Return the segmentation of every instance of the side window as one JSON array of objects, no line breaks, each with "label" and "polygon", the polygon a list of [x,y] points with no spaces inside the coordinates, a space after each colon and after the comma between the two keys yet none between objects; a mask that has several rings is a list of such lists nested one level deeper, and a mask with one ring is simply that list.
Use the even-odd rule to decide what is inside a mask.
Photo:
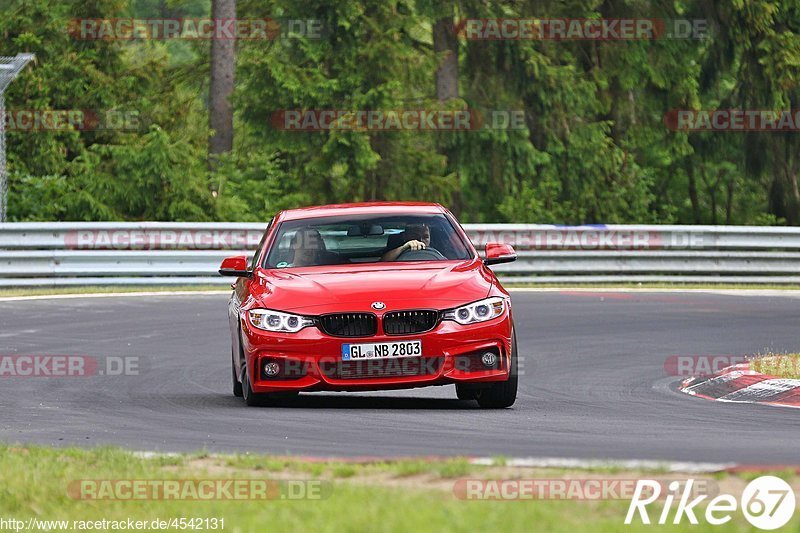
[{"label": "side window", "polygon": [[256,249],[250,259],[249,270],[253,271],[255,269],[257,257],[259,256],[263,248],[265,241],[271,230],[275,220],[274,216],[266,228],[266,229]]}]

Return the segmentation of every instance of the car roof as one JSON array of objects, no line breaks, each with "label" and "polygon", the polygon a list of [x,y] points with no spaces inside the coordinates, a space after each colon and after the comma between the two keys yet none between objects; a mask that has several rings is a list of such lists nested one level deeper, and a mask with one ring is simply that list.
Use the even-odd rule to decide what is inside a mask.
[{"label": "car roof", "polygon": [[348,214],[348,215],[393,214],[433,214],[442,213],[446,210],[440,204],[428,202],[363,202],[359,203],[334,204],[286,210],[279,215],[282,220],[294,220]]}]

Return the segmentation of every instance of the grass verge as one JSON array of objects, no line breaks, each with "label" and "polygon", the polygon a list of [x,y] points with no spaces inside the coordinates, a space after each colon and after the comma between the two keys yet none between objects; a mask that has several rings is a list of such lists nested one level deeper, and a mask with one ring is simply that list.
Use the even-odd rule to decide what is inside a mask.
[{"label": "grass verge", "polygon": [[[224,519],[227,531],[469,531],[490,530],[513,531],[652,531],[652,527],[637,523],[627,527],[623,523],[628,506],[628,500],[583,501],[469,501],[456,498],[453,491],[454,480],[463,477],[497,477],[507,479],[518,477],[545,479],[590,476],[584,471],[526,471],[504,467],[477,467],[462,459],[435,461],[414,460],[391,462],[349,463],[332,461],[308,462],[296,459],[249,455],[228,457],[189,455],[143,458],[118,449],[104,448],[91,450],[12,446],[0,445],[0,517],[27,520],[34,517],[49,520],[167,520],[175,517]],[[94,480],[197,480],[224,479],[323,480],[330,488],[321,499],[280,498],[254,501],[180,501],[160,499],[127,501],[75,499],[68,490],[71,482],[88,478]],[[733,514],[733,521],[713,529],[722,532],[751,530],[740,512]],[[800,516],[785,527],[795,531],[800,525]],[[659,530],[680,531],[684,526],[660,526]],[[650,513],[655,520],[662,509],[657,505]],[[624,472],[618,475],[629,478],[642,474]]]},{"label": "grass verge", "polygon": [[779,355],[770,354],[750,361],[750,369],[760,373],[781,378],[800,379],[800,354],[787,354]]}]

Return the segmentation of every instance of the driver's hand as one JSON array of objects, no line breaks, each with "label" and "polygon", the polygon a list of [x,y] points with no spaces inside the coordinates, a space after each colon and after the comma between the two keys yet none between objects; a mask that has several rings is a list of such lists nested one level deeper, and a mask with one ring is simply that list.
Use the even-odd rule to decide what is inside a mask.
[{"label": "driver's hand", "polygon": [[413,251],[425,249],[426,245],[422,242],[417,240],[411,240],[404,244],[403,248],[406,250],[411,250]]}]

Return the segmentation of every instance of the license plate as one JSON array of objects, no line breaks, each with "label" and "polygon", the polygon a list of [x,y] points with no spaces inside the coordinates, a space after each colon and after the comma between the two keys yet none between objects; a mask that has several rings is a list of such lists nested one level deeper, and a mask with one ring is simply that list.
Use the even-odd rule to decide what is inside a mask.
[{"label": "license plate", "polygon": [[345,344],[342,345],[342,360],[346,361],[355,360],[378,359],[384,359],[422,356],[421,341],[420,340],[410,341],[379,343]]}]

